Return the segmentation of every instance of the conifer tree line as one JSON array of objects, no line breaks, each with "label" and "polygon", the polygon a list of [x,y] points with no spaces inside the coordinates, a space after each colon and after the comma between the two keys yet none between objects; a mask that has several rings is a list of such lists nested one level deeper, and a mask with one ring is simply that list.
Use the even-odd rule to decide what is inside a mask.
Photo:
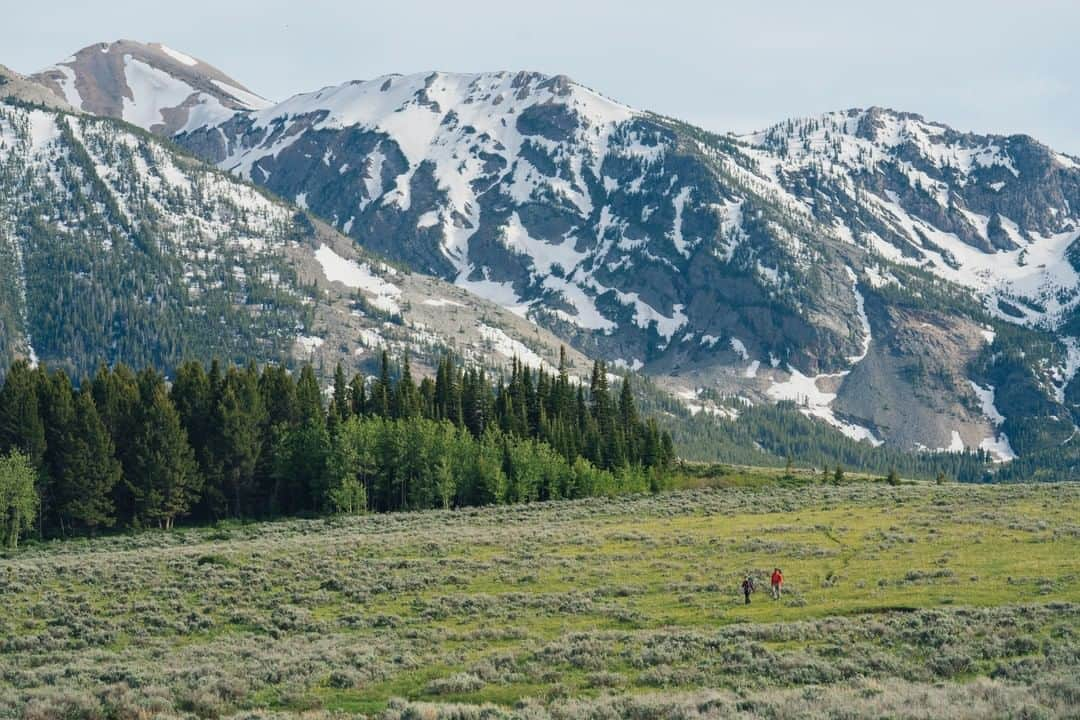
[{"label": "conifer tree line", "polygon": [[[670,435],[639,415],[628,379],[613,393],[604,362],[596,362],[589,384],[570,380],[564,352],[557,373],[540,372],[515,361],[508,376],[495,382],[481,369],[465,368],[444,356],[434,377],[415,382],[407,356],[396,366],[384,351],[378,377],[348,376],[337,366],[331,391],[325,393],[309,364],[294,375],[279,365],[237,367],[188,362],[180,366],[171,384],[153,367],[137,373],[125,366],[105,367],[75,386],[65,372],[15,362],[0,389],[0,465],[0,503],[9,485],[11,498],[0,521],[4,544],[12,545],[31,526],[41,538],[93,535],[107,528],[173,527],[176,522],[205,523],[226,519],[385,511],[535,501],[661,489],[674,455]],[[26,493],[28,475],[34,492]]]}]

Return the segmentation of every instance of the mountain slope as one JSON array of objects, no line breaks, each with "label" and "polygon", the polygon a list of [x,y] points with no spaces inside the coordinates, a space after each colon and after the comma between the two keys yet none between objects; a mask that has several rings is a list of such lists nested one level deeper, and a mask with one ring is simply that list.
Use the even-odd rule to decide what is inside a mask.
[{"label": "mountain slope", "polygon": [[[807,411],[856,436],[878,442],[895,422],[913,430],[897,442],[946,448],[957,424],[975,447],[992,429],[984,417],[961,402],[929,395],[904,409],[909,422],[877,417],[854,404],[842,413],[831,408],[848,372],[870,352],[871,324],[865,310],[867,252],[820,222],[809,207],[761,169],[756,147],[617,104],[567,79],[527,73],[466,75],[432,73],[349,84],[298,97],[256,113],[239,113],[224,124],[179,134],[177,141],[215,163],[308,206],[365,246],[477,292],[572,340],[580,348],[662,377],[699,405],[699,387],[760,402],[789,399],[807,403]],[[957,355],[974,355],[977,347],[942,353],[942,364],[963,365]],[[978,336],[977,324],[966,319],[968,334]]]},{"label": "mountain slope", "polygon": [[158,134],[168,136],[186,127],[196,127],[226,119],[236,111],[262,108],[270,104],[209,64],[161,44],[122,40],[112,43],[103,43],[84,48],[70,58],[32,75],[29,79],[50,90],[74,108],[100,116],[123,119]]},{"label": "mountain slope", "polygon": [[[176,152],[152,136],[120,122],[48,110],[11,100],[0,103],[0,368],[18,357],[40,360],[82,376],[102,361],[171,367],[184,358],[287,361],[315,360],[327,374],[341,360],[349,368],[373,368],[382,348],[411,353],[421,368],[447,350],[491,368],[503,368],[516,354],[535,366],[557,363],[559,340],[504,310],[435,279],[400,271],[362,255],[336,232],[249,185]],[[575,374],[585,374],[589,362],[578,353],[570,353]]]},{"label": "mountain slope", "polygon": [[894,262],[925,267],[943,279],[974,290],[984,300],[988,311],[1006,321],[1052,328],[1060,327],[1080,299],[1080,279],[1067,254],[1080,233],[1080,162],[1050,149],[1025,136],[1002,137],[961,133],[913,114],[873,108],[784,123],[746,138],[765,173],[805,204],[823,224],[836,226],[842,234]]},{"label": "mountain slope", "polygon": [[69,111],[75,111],[62,97],[37,83],[32,81],[0,64],[0,98],[10,98],[15,100],[44,106],[54,109]]},{"label": "mountain slope", "polygon": [[[873,259],[866,267],[866,282],[886,300],[890,314],[916,305],[918,312],[884,358],[886,367],[900,355],[917,360],[903,368],[914,372],[914,392],[951,393],[991,421],[992,432],[981,439],[958,424],[950,446],[980,446],[1004,458],[1045,449],[1058,450],[1072,442],[1079,416],[1077,402],[1077,307],[1080,302],[1080,163],[1027,137],[963,134],[914,114],[871,108],[788,122],[744,138],[762,173],[844,241],[867,250]],[[841,393],[838,406],[882,424],[884,402],[899,395],[900,387],[874,409],[866,407],[866,393]],[[920,365],[949,345],[949,355],[965,360],[955,372],[937,378]],[[974,333],[950,326],[962,316],[981,321],[985,347]],[[853,374],[861,386],[882,384],[872,362]],[[926,341],[912,341],[929,312],[940,317]],[[896,428],[911,428],[903,417],[894,417]]]},{"label": "mountain slope", "polygon": [[[201,156],[307,206],[367,247],[453,281],[635,367],[657,359],[688,329],[698,335],[730,336],[741,329],[766,354],[799,355],[806,365],[834,365],[831,354],[857,354],[859,323],[851,295],[843,307],[831,307],[825,298],[802,311],[778,266],[785,261],[800,265],[828,287],[851,286],[842,268],[814,263],[822,249],[775,238],[805,231],[799,218],[749,216],[744,227],[740,195],[717,181],[717,172],[667,125],[606,99],[562,77],[503,73],[470,76],[433,73],[350,84],[295,98],[261,112],[239,114],[223,125],[181,134],[176,140]],[[748,299],[754,311],[714,319],[712,308],[730,294]],[[805,341],[793,349],[773,329],[787,324]],[[757,255],[783,244],[779,261],[763,265]],[[765,225],[793,225],[771,234]],[[687,277],[691,266],[702,278]]]}]

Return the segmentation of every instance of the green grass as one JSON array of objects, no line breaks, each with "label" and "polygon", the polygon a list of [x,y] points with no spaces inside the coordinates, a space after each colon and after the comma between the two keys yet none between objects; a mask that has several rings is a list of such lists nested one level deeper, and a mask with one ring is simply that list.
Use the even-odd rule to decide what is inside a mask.
[{"label": "green grass", "polygon": [[[206,717],[242,710],[324,711],[393,716],[390,699],[513,707],[524,701],[544,707],[681,693],[822,687],[843,694],[860,678],[938,688],[943,681],[969,685],[988,676],[1023,689],[1036,686],[1025,674],[1034,662],[1043,676],[1076,675],[1080,624],[1080,485],[1002,487],[852,482],[836,487],[746,469],[704,477],[710,487],[651,496],[487,509],[233,526],[228,530],[189,530],[179,537],[156,533],[34,548],[0,562],[0,637],[22,639],[0,645],[0,709],[0,717],[19,717],[29,702],[65,688],[93,695],[92,687],[159,688],[174,712],[187,709]],[[768,599],[767,574],[777,564],[786,573],[786,595],[780,603]],[[744,606],[737,585],[747,571],[757,576],[760,592]]]}]

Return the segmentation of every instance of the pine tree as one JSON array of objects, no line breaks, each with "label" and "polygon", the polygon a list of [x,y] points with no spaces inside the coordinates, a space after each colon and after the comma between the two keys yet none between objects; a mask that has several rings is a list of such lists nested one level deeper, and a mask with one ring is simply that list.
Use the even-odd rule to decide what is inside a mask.
[{"label": "pine tree", "polygon": [[630,378],[626,376],[623,380],[620,390],[619,409],[620,429],[623,435],[627,457],[634,462],[640,462],[640,447],[642,430],[639,415],[633,395]]},{"label": "pine tree", "polygon": [[333,384],[333,398],[338,419],[343,420],[347,419],[351,414],[352,408],[351,402],[349,397],[350,391],[343,368],[339,361],[335,368]]},{"label": "pine tree", "polygon": [[367,412],[367,398],[364,378],[362,374],[357,374],[351,379],[349,388],[350,416],[363,417]]},{"label": "pine tree", "polygon": [[268,365],[264,369],[259,381],[259,390],[268,426],[290,425],[298,421],[299,415],[296,383],[282,366]]},{"label": "pine tree", "polygon": [[328,497],[327,488],[330,480],[327,470],[331,441],[322,404],[322,394],[313,369],[309,364],[302,368],[296,387],[297,407],[297,422],[279,435],[279,444],[274,448],[275,460],[275,506],[281,511],[293,513],[302,511],[315,512],[322,510]]},{"label": "pine tree", "polygon": [[403,359],[401,375],[392,393],[392,417],[402,419],[416,417],[419,413],[419,398],[417,389],[412,377],[409,358],[407,353]]},{"label": "pine tree", "polygon": [[24,361],[18,361],[11,366],[0,389],[0,454],[18,449],[35,468],[42,468],[46,447],[45,427],[40,414],[39,383],[41,376]]},{"label": "pine tree", "polygon": [[676,459],[673,439],[671,433],[665,430],[661,435],[661,463],[660,467],[665,468],[669,468]]},{"label": "pine tree", "polygon": [[265,424],[265,413],[258,387],[258,378],[253,367],[245,372],[230,370],[226,376],[222,398],[217,402],[216,415],[220,434],[217,443],[217,453],[225,494],[228,499],[228,512],[236,518],[254,511],[253,494],[255,490],[256,471],[262,450],[261,431]]},{"label": "pine tree", "polygon": [[370,413],[383,418],[390,417],[393,391],[391,378],[388,352],[384,349],[381,354],[380,363],[380,375],[372,386],[369,401]]},{"label": "pine tree", "polygon": [[130,487],[123,479],[131,475],[131,451],[136,429],[140,404],[138,381],[133,372],[123,364],[110,371],[106,366],[100,366],[92,382],[92,391],[97,412],[108,432],[114,448],[114,453],[121,466],[123,478],[114,487],[113,498],[118,524],[132,525],[136,510]]},{"label": "pine tree", "polygon": [[137,511],[137,521],[144,525],[154,524],[165,529],[171,529],[177,519],[188,512],[198,497],[202,484],[194,454],[189,444],[178,413],[168,397],[163,380],[157,373],[147,370],[140,374],[140,408],[136,434],[132,449],[132,476],[126,479],[131,485]]},{"label": "pine tree", "polygon": [[605,469],[610,469],[622,466],[626,462],[616,423],[615,410],[609,393],[606,364],[598,359],[594,364],[590,386],[591,409],[593,420],[595,421],[596,443],[594,463]]},{"label": "pine tree", "polygon": [[44,471],[40,477],[39,496],[41,500],[40,510],[42,514],[41,527],[45,535],[57,529],[62,537],[67,535],[67,517],[61,513],[61,505],[64,501],[67,469],[75,442],[75,407],[74,392],[68,376],[61,370],[50,374],[42,381],[41,413],[46,433],[46,450],[44,458]]},{"label": "pine tree", "polygon": [[70,436],[70,445],[64,452],[64,468],[55,479],[56,511],[65,517],[64,526],[82,528],[94,535],[99,528],[112,527],[116,521],[116,511],[112,492],[121,479],[121,467],[114,455],[114,448],[106,428],[99,416],[93,401],[89,382],[85,382],[83,390],[76,396],[74,422]]},{"label": "pine tree", "polygon": [[448,355],[441,358],[437,368],[434,392],[434,419],[446,419],[456,423],[453,410],[455,389],[454,385],[455,373],[451,359]]},{"label": "pine tree", "polygon": [[195,512],[196,519],[206,522],[217,520],[227,514],[228,495],[224,485],[222,462],[219,453],[222,440],[222,426],[219,408],[224,382],[219,364],[215,360],[208,374],[200,362],[186,362],[178,370],[170,392],[170,399],[177,411],[189,442],[194,452],[203,481],[203,485]]},{"label": "pine tree", "polygon": [[300,376],[296,386],[296,391],[298,418],[301,423],[317,421],[321,423],[325,420],[322,392],[311,364],[305,364],[301,370]]}]

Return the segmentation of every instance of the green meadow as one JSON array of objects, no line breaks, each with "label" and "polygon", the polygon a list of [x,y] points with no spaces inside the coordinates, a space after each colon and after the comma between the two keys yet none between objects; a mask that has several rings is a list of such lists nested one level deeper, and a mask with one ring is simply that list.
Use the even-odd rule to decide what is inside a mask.
[{"label": "green meadow", "polygon": [[[686,479],[688,488],[661,494],[515,506],[225,526],[37,545],[0,559],[0,717],[74,720],[166,717],[359,716],[392,718],[943,717],[1077,717],[1080,697],[1080,485],[970,486],[853,481],[839,486],[733,469]],[[769,599],[768,576],[774,566],[782,567],[787,582],[782,600]],[[738,585],[747,572],[757,578],[758,590],[745,606]]]}]

